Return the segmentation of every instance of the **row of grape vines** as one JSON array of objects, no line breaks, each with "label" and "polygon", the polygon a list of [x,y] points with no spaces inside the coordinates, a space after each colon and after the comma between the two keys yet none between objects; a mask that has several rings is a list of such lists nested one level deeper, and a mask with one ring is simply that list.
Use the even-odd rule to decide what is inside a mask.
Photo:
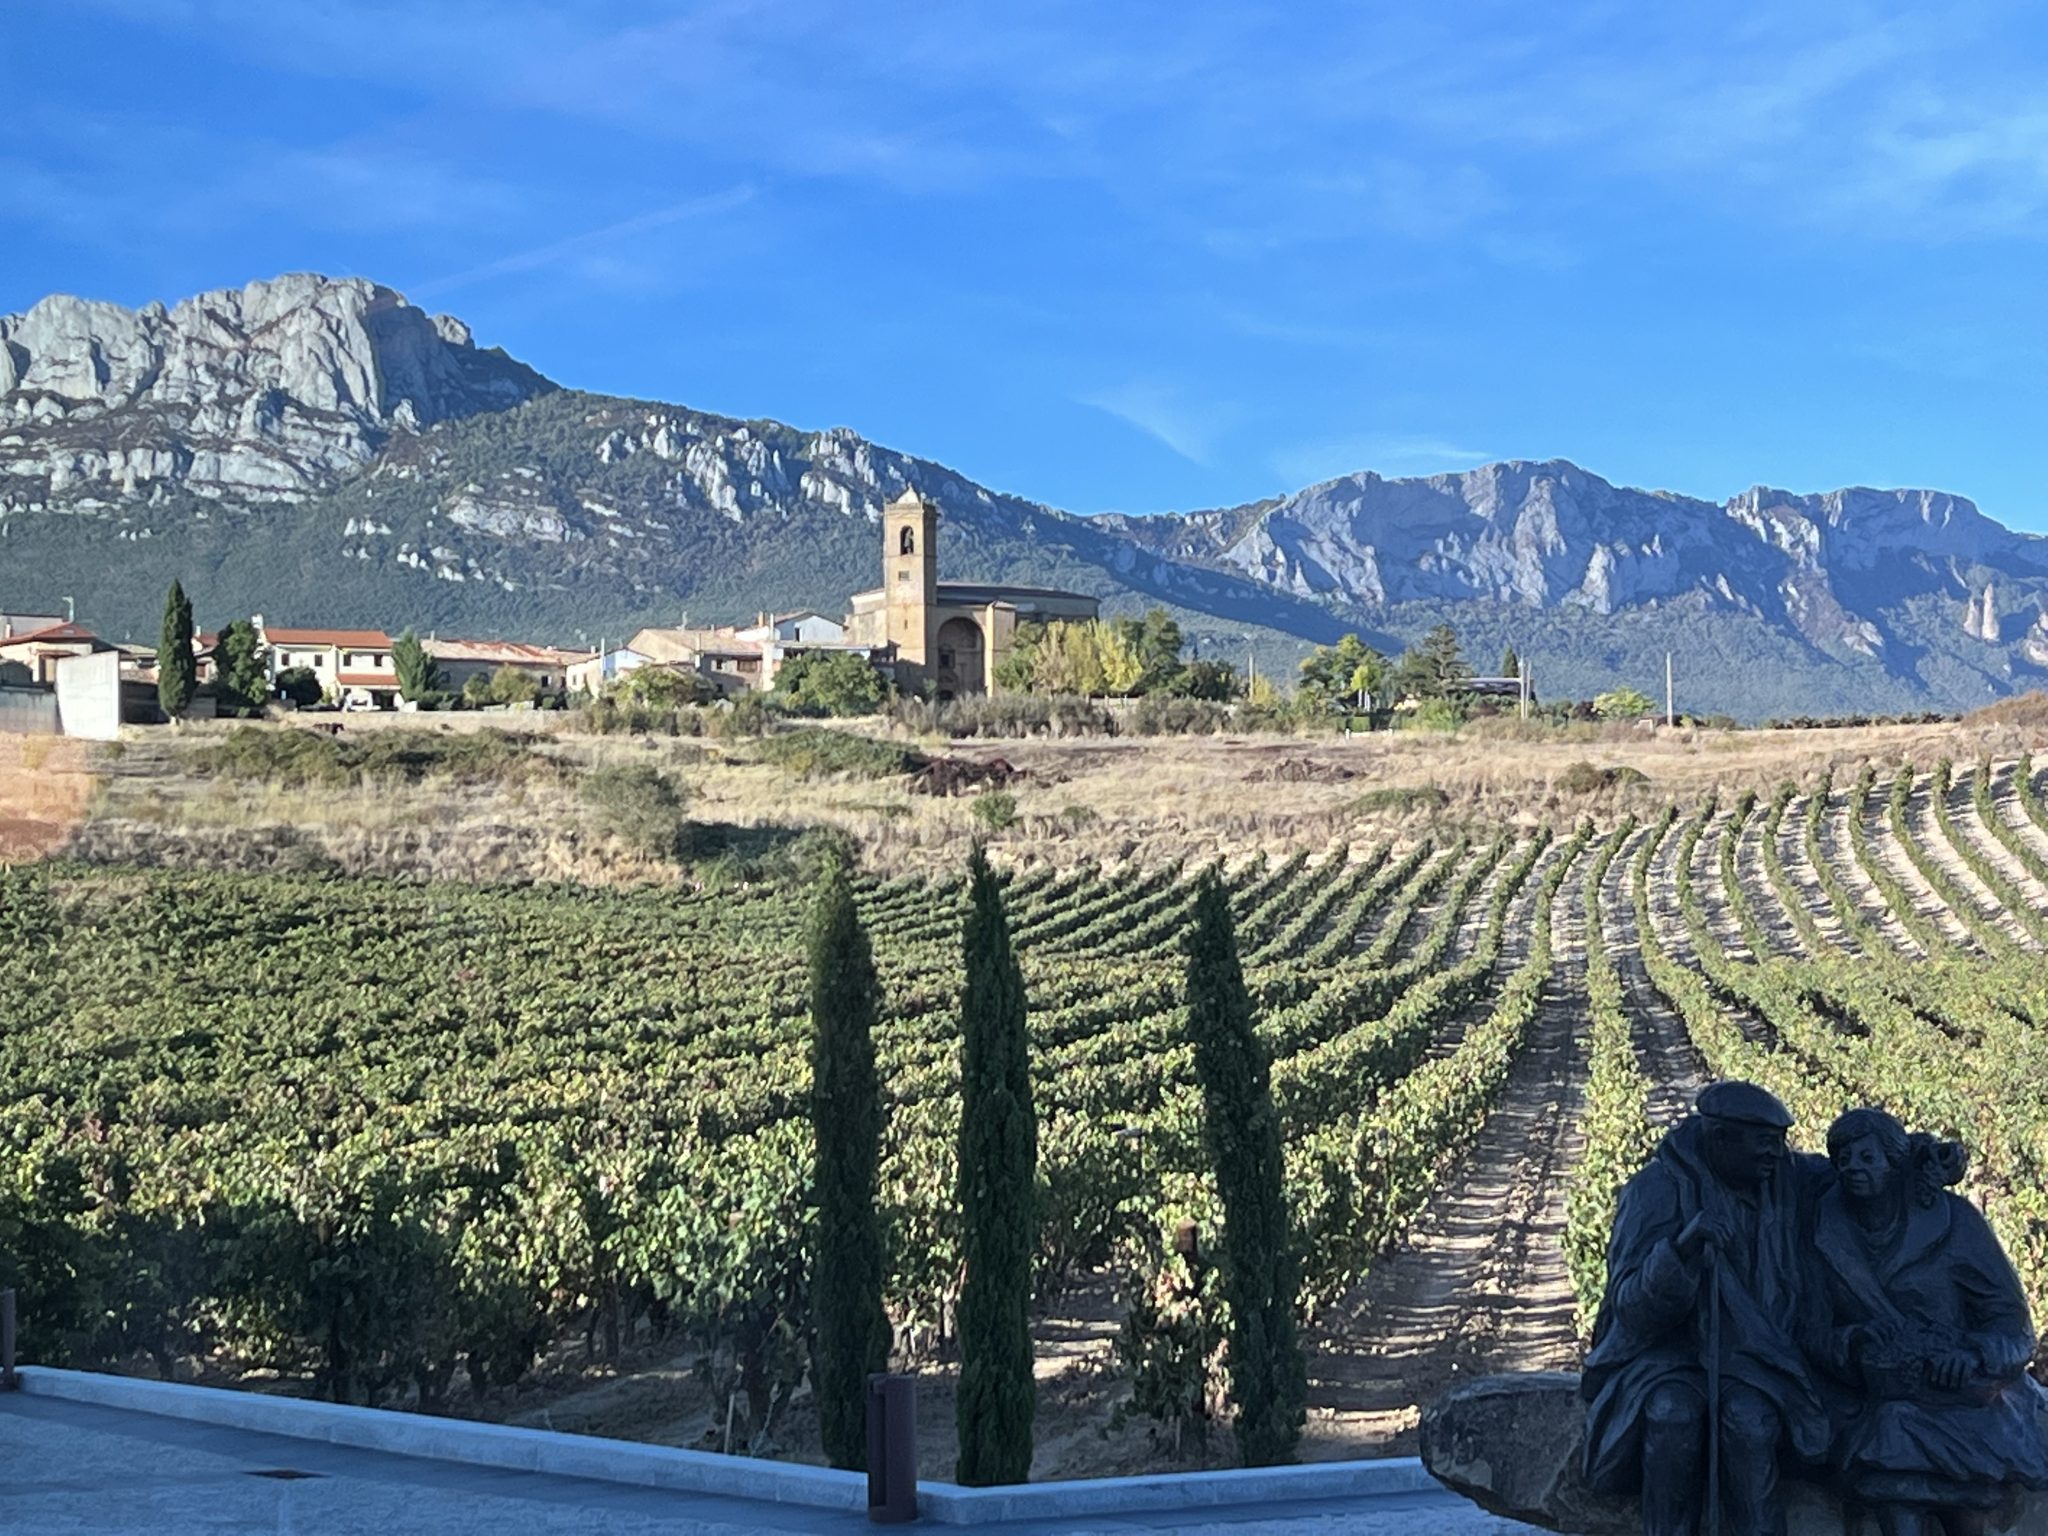
[{"label": "row of grape vines", "polygon": [[[810,1229],[803,889],[781,888],[697,896],[47,866],[0,872],[0,1280],[22,1290],[26,1347],[43,1359],[274,1368],[340,1398],[430,1405],[515,1382],[548,1346],[576,1336],[600,1354],[645,1331],[684,1332],[770,1373],[801,1355]],[[1398,1236],[1485,1115],[1549,966],[1546,901],[1591,834],[1366,846],[1254,861],[1228,875],[1242,954],[1273,1061],[1290,1191],[1309,1244],[1309,1293],[1339,1295]],[[1179,948],[1199,871],[1178,867],[1018,872],[1004,894],[1029,993],[1041,1154],[1039,1286],[1046,1295],[1186,1215],[1214,1230],[1217,1213],[1182,1018]],[[877,1051],[888,1104],[881,1191],[889,1241],[888,1306],[908,1349],[945,1348],[960,1280],[955,1173],[961,885],[868,879],[858,892],[887,997]]]},{"label": "row of grape vines", "polygon": [[2012,764],[1863,765],[1857,772],[1667,811],[1645,830],[1624,829],[1633,848],[1624,879],[1606,885],[1603,919],[1635,940],[1618,965],[1597,919],[1588,922],[1590,1084],[1586,1156],[1574,1187],[1567,1246],[1584,1319],[1596,1307],[1615,1187],[1647,1154],[1655,1135],[1648,1109],[1655,1089],[1640,1046],[1642,1007],[1627,991],[1631,969],[1675,1017],[1710,1076],[1757,1080],[1792,1107],[1804,1145],[1817,1148],[1832,1117],[1859,1103],[1885,1106],[1915,1128],[1961,1139],[1972,1152],[1967,1191],[1982,1202],[2037,1306],[2048,1303],[2048,815],[2031,758]]}]

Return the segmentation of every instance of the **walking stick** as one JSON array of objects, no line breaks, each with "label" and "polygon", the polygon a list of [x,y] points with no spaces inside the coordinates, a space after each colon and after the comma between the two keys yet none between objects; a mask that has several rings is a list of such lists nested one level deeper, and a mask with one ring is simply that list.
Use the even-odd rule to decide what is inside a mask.
[{"label": "walking stick", "polygon": [[1707,1390],[1707,1441],[1708,1457],[1704,1536],[1722,1536],[1720,1466],[1720,1381],[1721,1359],[1720,1341],[1721,1325],[1720,1274],[1717,1252],[1708,1248],[1708,1284],[1709,1314],[1707,1330],[1706,1384]]}]

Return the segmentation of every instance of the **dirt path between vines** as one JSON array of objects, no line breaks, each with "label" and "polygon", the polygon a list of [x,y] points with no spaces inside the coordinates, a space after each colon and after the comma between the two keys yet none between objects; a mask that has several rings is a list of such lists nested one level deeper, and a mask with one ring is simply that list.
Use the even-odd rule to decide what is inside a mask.
[{"label": "dirt path between vines", "polygon": [[1651,1122],[1661,1127],[1671,1125],[1690,1111],[1693,1099],[1708,1077],[1682,1019],[1650,981],[1643,961],[1630,881],[1632,865],[1650,831],[1641,829],[1633,833],[1610,866],[1602,898],[1603,935],[1625,990],[1625,1006],[1634,1027],[1633,1037],[1639,1066],[1652,1085],[1647,1107]]},{"label": "dirt path between vines", "polygon": [[[1555,969],[1501,1094],[1472,1147],[1400,1248],[1377,1264],[1361,1285],[1308,1332],[1310,1407],[1303,1459],[1413,1454],[1419,1409],[1461,1379],[1497,1371],[1570,1367],[1578,1358],[1571,1289],[1562,1248],[1565,1197],[1583,1145],[1579,1122],[1586,1066],[1582,882],[1568,879],[1554,906]],[[1533,895],[1524,894],[1514,904],[1499,972],[1503,980],[1525,957]],[[1529,878],[1532,892],[1553,855],[1547,855]]]},{"label": "dirt path between vines", "polygon": [[[1931,782],[1925,775],[1916,781],[1906,804],[1906,826],[1917,843],[1971,911],[1957,916],[1978,929],[1993,932],[2017,946],[2026,947],[2025,931],[1959,853],[1943,830],[1936,815]],[[1946,807],[1952,810],[1953,798]]]},{"label": "dirt path between vines", "polygon": [[[1929,922],[1956,948],[1969,952],[1981,952],[1982,946],[1918,869],[1897,838],[1892,835],[1888,810],[1889,783],[1880,782],[1872,791],[1866,813],[1870,847],[1899,882],[1919,916]],[[1910,802],[1905,825],[1909,833],[1915,831]],[[1914,796],[1920,795],[1916,785]]]},{"label": "dirt path between vines", "polygon": [[1903,955],[1925,955],[1924,949],[1894,911],[1856,853],[1851,838],[1851,795],[1845,789],[1831,800],[1819,834],[1821,853],[1849,891],[1865,921],[1875,927],[1885,945]]}]

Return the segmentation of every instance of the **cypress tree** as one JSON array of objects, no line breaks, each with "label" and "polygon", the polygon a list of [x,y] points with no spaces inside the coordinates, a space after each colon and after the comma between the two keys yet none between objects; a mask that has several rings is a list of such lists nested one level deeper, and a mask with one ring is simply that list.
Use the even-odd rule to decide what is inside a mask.
[{"label": "cypress tree", "polygon": [[1229,1368],[1241,1456],[1246,1465],[1272,1465],[1292,1461],[1303,1418],[1306,1374],[1294,1323],[1300,1266],[1292,1247],[1278,1116],[1271,1096],[1269,1056],[1254,1032],[1252,1006],[1245,986],[1226,890],[1213,868],[1201,879],[1186,945],[1186,993],[1189,1027],[1204,1104],[1204,1141],[1214,1167],[1223,1209],[1223,1284],[1230,1311]]},{"label": "cypress tree", "polygon": [[815,1185],[819,1219],[811,1288],[816,1341],[813,1370],[824,1452],[833,1467],[862,1471],[866,1465],[865,1385],[868,1375],[887,1368],[890,1334],[882,1300],[884,1262],[877,1208],[877,1184],[882,1117],[873,1036],[878,1013],[879,987],[869,939],[859,920],[845,863],[836,857],[827,863],[809,925],[809,975],[812,1028],[812,1118],[815,1134]]},{"label": "cypress tree", "polygon": [[418,702],[444,691],[443,676],[436,660],[426,652],[415,631],[409,628],[393,643],[393,661],[401,697],[409,702]]},{"label": "cypress tree", "polygon": [[1031,1093],[1024,984],[1012,947],[997,880],[978,845],[970,862],[970,908],[964,931],[965,981],[962,1000],[962,1107],[958,1177],[966,1277],[958,1312],[962,1362],[957,1411],[959,1452],[956,1480],[968,1486],[1023,1482],[1030,1472],[1035,1391],[1028,1309],[1037,1234],[1036,1190],[1037,1128]]},{"label": "cypress tree", "polygon": [[178,581],[174,580],[168,593],[157,659],[159,702],[166,714],[174,720],[182,716],[191,703],[196,687],[196,659],[193,649],[194,625],[191,605]]},{"label": "cypress tree", "polygon": [[1500,666],[1500,677],[1520,678],[1520,659],[1515,649],[1510,646],[1505,649]]}]

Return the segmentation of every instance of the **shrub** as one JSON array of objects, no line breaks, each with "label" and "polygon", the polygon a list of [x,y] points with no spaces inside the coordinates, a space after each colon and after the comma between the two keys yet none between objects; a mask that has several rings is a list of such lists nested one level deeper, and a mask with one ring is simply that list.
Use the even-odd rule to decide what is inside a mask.
[{"label": "shrub", "polygon": [[282,670],[274,681],[279,696],[301,708],[310,708],[320,703],[323,696],[323,689],[316,672],[306,667],[293,667]]},{"label": "shrub", "polygon": [[1444,732],[1455,732],[1467,721],[1466,708],[1460,699],[1449,697],[1436,697],[1423,699],[1413,710],[1400,717],[1402,724],[1408,729]]},{"label": "shrub", "polygon": [[1583,795],[1611,788],[1648,782],[1647,776],[1635,768],[1624,766],[1602,768],[1581,759],[1568,765],[1557,780],[1557,788],[1568,794]]},{"label": "shrub", "polygon": [[656,857],[667,858],[676,855],[685,826],[683,791],[666,774],[646,764],[601,767],[582,781],[582,796],[592,806],[601,829]]},{"label": "shrub", "polygon": [[906,747],[849,732],[820,727],[808,727],[764,738],[755,750],[756,760],[777,766],[799,778],[810,779],[832,774],[874,779],[906,774],[924,765],[924,756]]},{"label": "shrub", "polygon": [[1017,816],[1015,795],[1003,790],[992,790],[983,793],[973,802],[972,815],[978,825],[989,832],[1000,831],[1012,825]]},{"label": "shrub", "polygon": [[1655,707],[1654,701],[1638,690],[1625,687],[1598,694],[1593,701],[1593,712],[1603,720],[1632,720],[1647,716]]},{"label": "shrub", "polygon": [[415,729],[381,730],[350,738],[328,736],[308,730],[243,725],[232,731],[223,741],[194,755],[198,770],[224,778],[270,782],[288,786],[343,783],[357,777],[418,782],[431,777],[451,778],[461,782],[516,781],[557,772],[555,763],[532,748],[531,739],[496,731],[444,733]]},{"label": "shrub", "polygon": [[1141,697],[1125,716],[1124,725],[1133,735],[1172,735],[1214,734],[1228,727],[1232,714],[1226,705],[1206,699],[1160,695]]},{"label": "shrub", "polygon": [[1431,811],[1440,810],[1448,804],[1449,798],[1445,791],[1435,786],[1388,786],[1366,792],[1353,805],[1354,812],[1366,814],[1405,813],[1418,810]]},{"label": "shrub", "polygon": [[1005,694],[937,702],[899,697],[890,714],[895,721],[919,734],[947,736],[953,738],[1012,738],[1034,736],[1112,736],[1117,734],[1117,721],[1106,707],[1078,697]]},{"label": "shrub", "polygon": [[707,733],[716,739],[742,739],[760,737],[767,731],[770,713],[763,695],[755,692],[746,692],[735,697],[728,705],[712,709],[706,717]]}]

